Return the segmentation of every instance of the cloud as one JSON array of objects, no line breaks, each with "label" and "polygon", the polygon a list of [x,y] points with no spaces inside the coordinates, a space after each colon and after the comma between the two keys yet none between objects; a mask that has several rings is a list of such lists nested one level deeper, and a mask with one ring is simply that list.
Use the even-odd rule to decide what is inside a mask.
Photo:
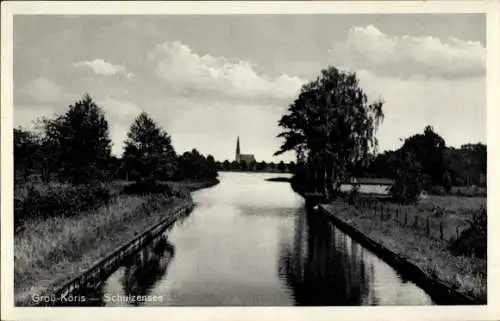
[{"label": "cloud", "polygon": [[420,74],[450,78],[473,77],[485,74],[486,64],[486,50],[480,42],[467,41],[451,37],[444,40],[430,36],[392,36],[384,33],[372,25],[357,27],[350,29],[346,41],[334,43],[331,51],[337,63],[373,70],[380,74],[406,76]]},{"label": "cloud", "polygon": [[410,77],[406,79],[402,79],[392,76],[380,76],[366,70],[359,70],[357,74],[360,80],[360,85],[370,98],[383,97],[385,103],[383,107],[385,118],[377,134],[381,150],[399,148],[402,144],[398,138],[406,138],[417,133],[421,133],[426,125],[432,125],[437,132],[445,139],[447,145],[456,146],[471,142],[486,141],[486,77],[472,77],[449,80],[438,77]]},{"label": "cloud", "polygon": [[62,89],[53,81],[43,77],[39,77],[29,83],[19,91],[20,94],[29,96],[29,98],[39,102],[47,103],[59,101],[63,95]]},{"label": "cloud", "polygon": [[80,61],[72,65],[77,68],[87,69],[91,69],[95,74],[104,76],[121,75],[125,76],[128,79],[135,77],[135,76],[132,72],[128,72],[124,66],[119,65],[115,65],[102,59],[96,59],[92,61]]},{"label": "cloud", "polygon": [[207,93],[234,98],[263,100],[267,99],[282,100],[288,100],[297,94],[305,80],[284,74],[274,77],[256,72],[254,65],[247,61],[232,61],[223,57],[215,57],[207,54],[202,56],[192,51],[188,46],[178,42],[168,42],[157,46],[148,56],[149,60],[153,62],[157,76],[168,83],[169,89],[182,93]]}]

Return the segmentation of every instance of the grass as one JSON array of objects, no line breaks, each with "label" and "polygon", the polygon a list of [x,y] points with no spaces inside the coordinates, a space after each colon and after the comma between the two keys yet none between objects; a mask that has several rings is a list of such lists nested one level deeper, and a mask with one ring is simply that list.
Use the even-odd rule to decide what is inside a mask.
[{"label": "grass", "polygon": [[487,188],[484,186],[477,186],[473,185],[471,186],[453,186],[449,192],[445,192],[442,187],[435,187],[428,191],[429,194],[440,195],[453,195],[463,197],[487,197]]},{"label": "grass", "polygon": [[[389,202],[384,202],[383,206],[385,211],[389,210],[389,214],[393,219],[397,219],[403,224],[405,214],[407,217],[407,225],[413,225],[416,217],[420,224],[420,229],[425,229],[426,220],[429,220],[431,237],[440,238],[439,224],[442,224],[444,236],[444,240],[451,240],[457,237],[457,231],[459,233],[469,226],[468,220],[472,219],[474,214],[482,208],[486,208],[487,197],[469,197],[447,196],[438,196],[430,195],[425,199],[421,200],[415,205],[402,205]],[[399,213],[399,218],[394,217],[397,210]],[[373,213],[369,215],[377,215]]]},{"label": "grass", "polygon": [[[428,236],[423,227],[417,228],[410,224],[403,224],[403,216],[399,216],[399,221],[391,214],[380,217],[379,213],[369,208],[356,208],[352,206],[340,210],[330,206],[330,210],[337,216],[355,227],[375,241],[382,244],[392,251],[406,258],[432,277],[463,293],[485,302],[487,293],[486,280],[487,263],[485,259],[465,256],[454,256],[447,248],[450,240],[454,240],[455,228],[459,224],[465,224],[465,220],[471,216],[471,211],[478,209],[486,200],[475,199],[457,200],[452,196],[440,197],[430,197],[416,206],[403,206],[395,204],[387,204],[383,206],[394,211],[398,209],[399,213],[407,212],[410,218],[420,217],[420,222],[424,222],[426,217],[432,217],[439,213],[439,218],[449,230],[445,233],[453,235],[442,240],[439,235],[431,232]],[[434,206],[449,206],[445,211],[436,211]],[[434,217],[434,222],[438,219]]]},{"label": "grass", "polygon": [[[34,218],[25,222],[23,230],[14,236],[14,289],[16,302],[26,302],[31,295],[41,293],[47,289],[52,289],[63,284],[84,271],[113,251],[118,247],[132,239],[172,213],[172,209],[184,202],[189,202],[189,198],[170,197],[161,194],[143,196],[135,195],[118,195],[108,204],[93,211],[84,212],[71,216],[57,216],[46,218]],[[213,185],[218,181],[189,182],[185,184],[181,182],[169,183],[177,189],[186,188],[192,190]]]}]

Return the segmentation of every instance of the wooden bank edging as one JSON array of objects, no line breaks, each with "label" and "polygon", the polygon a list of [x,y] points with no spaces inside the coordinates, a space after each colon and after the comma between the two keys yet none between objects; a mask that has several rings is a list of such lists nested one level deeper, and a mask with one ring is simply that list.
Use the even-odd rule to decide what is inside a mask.
[{"label": "wooden bank edging", "polygon": [[16,305],[25,306],[49,306],[56,305],[60,303],[64,303],[63,300],[67,300],[74,295],[77,296],[78,291],[90,285],[95,286],[112,273],[122,264],[123,260],[143,247],[158,236],[169,227],[173,224],[183,215],[190,212],[194,207],[194,203],[190,200],[182,204],[178,205],[171,210],[171,214],[166,218],[125,244],[121,246],[117,249],[73,279],[49,293],[44,293],[43,296],[54,298],[46,302],[41,302],[37,304],[33,304],[32,300],[26,300],[22,302],[16,303]]},{"label": "wooden bank edging", "polygon": [[485,304],[471,297],[457,291],[428,275],[418,267],[405,258],[390,250],[381,244],[376,242],[353,226],[345,222],[321,204],[318,207],[321,213],[325,214],[337,227],[356,241],[377,255],[400,273],[414,282],[420,287],[426,291],[437,304],[448,305],[478,305]]}]

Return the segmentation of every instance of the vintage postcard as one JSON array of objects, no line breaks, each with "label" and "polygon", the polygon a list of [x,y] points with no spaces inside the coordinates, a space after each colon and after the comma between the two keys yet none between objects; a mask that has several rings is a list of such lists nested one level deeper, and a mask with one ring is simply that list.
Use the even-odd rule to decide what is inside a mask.
[{"label": "vintage postcard", "polygon": [[280,318],[298,320],[361,319],[498,320],[498,244],[493,228],[498,227],[496,191],[498,119],[499,53],[499,3],[494,1],[460,2],[325,2],[2,2],[2,320],[93,319],[171,319],[251,320]]}]

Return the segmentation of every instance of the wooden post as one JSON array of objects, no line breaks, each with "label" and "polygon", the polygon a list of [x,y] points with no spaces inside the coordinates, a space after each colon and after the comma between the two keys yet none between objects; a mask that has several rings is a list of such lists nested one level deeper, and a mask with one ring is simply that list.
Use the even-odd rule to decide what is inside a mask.
[{"label": "wooden post", "polygon": [[443,240],[444,240],[443,225],[443,223],[441,219],[440,222],[440,239]]},{"label": "wooden post", "polygon": [[396,221],[399,225],[399,209],[396,209]]},{"label": "wooden post", "polygon": [[418,228],[418,215],[415,216],[414,226]]},{"label": "wooden post", "polygon": [[460,238],[459,237],[459,231],[460,233],[459,228],[459,227],[457,224],[456,229],[456,239]]},{"label": "wooden post", "polygon": [[430,226],[429,217],[426,217],[426,233],[428,237],[430,233]]},{"label": "wooden post", "polygon": [[407,217],[408,212],[406,210],[404,213],[404,225],[406,226],[408,222],[408,215]]}]

